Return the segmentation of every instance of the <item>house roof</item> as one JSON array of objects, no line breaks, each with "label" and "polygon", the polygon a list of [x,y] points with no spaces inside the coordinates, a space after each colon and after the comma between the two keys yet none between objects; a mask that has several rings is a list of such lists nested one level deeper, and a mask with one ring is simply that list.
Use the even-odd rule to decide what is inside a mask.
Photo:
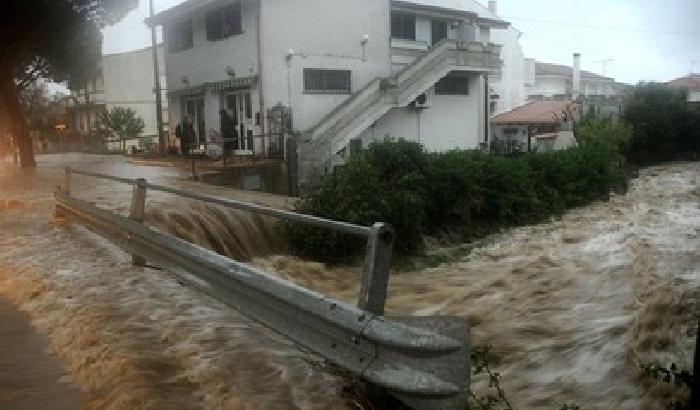
[{"label": "house roof", "polygon": [[[571,77],[574,69],[570,66],[540,62],[536,62],[536,75],[547,75],[564,76]],[[613,78],[603,76],[598,74],[583,70],[581,70],[581,78],[591,80],[605,80],[614,81]]]},{"label": "house roof", "polygon": [[667,83],[670,86],[675,88],[692,89],[700,89],[700,74],[689,74],[689,75],[672,80]]},{"label": "house roof", "polygon": [[[493,13],[486,7],[474,0],[392,0],[396,3],[401,3],[412,4],[427,7],[431,7],[460,12],[475,14],[481,19],[487,22],[502,26],[506,26],[509,24]],[[185,14],[213,3],[219,3],[224,0],[187,0],[180,4],[155,15],[152,19],[150,18],[146,19],[146,25],[160,25],[169,20]]]},{"label": "house roof", "polygon": [[578,106],[576,102],[570,101],[534,101],[502,114],[495,116],[492,122],[499,125],[506,124],[557,124],[561,122],[561,117],[568,111],[574,112],[578,110]]},{"label": "house roof", "polygon": [[147,18],[145,22],[148,26],[155,25],[161,25],[170,20],[187,14],[193,11],[215,3],[221,3],[225,0],[187,0],[175,6],[165,10],[157,14],[152,18]]},{"label": "house roof", "polygon": [[423,6],[432,7],[455,11],[471,13],[476,15],[480,18],[500,23],[507,23],[480,3],[474,0],[400,0],[401,3],[410,3]]}]

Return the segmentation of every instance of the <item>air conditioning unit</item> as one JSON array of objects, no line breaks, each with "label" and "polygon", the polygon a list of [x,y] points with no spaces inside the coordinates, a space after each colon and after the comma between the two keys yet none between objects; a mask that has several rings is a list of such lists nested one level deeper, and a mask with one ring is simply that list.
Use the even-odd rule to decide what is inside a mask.
[{"label": "air conditioning unit", "polygon": [[411,107],[419,109],[423,109],[430,108],[432,104],[432,94],[430,91],[426,91],[426,92],[419,95],[410,105]]}]

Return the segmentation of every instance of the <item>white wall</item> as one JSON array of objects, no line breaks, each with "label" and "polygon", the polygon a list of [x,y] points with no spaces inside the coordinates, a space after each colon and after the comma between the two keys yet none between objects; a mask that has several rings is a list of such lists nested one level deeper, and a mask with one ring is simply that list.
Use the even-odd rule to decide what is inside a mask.
[{"label": "white wall", "polygon": [[[271,107],[279,103],[292,107],[294,128],[299,131],[308,130],[350,95],[333,95],[303,94],[303,68],[352,69],[352,91],[356,92],[376,77],[387,77],[391,71],[390,48],[390,0],[294,0],[268,0],[263,3],[262,15],[263,21],[263,88],[266,107]],[[370,35],[366,50],[366,60],[362,60],[362,49],[361,42],[364,35]],[[294,50],[294,57],[287,59],[289,49]]]},{"label": "white wall", "polygon": [[535,95],[541,95],[545,97],[551,97],[555,95],[567,94],[567,89],[568,79],[564,77],[552,76],[537,76],[535,84],[530,87],[526,87],[527,94],[528,96]]},{"label": "white wall", "polygon": [[700,102],[700,91],[691,90],[688,95],[688,101],[691,102]]},{"label": "white wall", "polygon": [[[154,91],[153,59],[151,48],[103,56],[103,70],[105,95],[104,100],[107,110],[117,107],[131,108],[136,111],[138,116],[142,118],[145,124],[143,135],[157,135],[156,99]],[[165,74],[165,65],[163,49],[161,46],[158,53],[161,73]],[[168,122],[167,111],[167,94],[163,91],[164,116],[163,121]]]},{"label": "white wall", "polygon": [[373,141],[381,141],[386,137],[401,138],[411,141],[421,142],[428,151],[444,151],[454,149],[476,149],[484,139],[483,98],[484,98],[482,77],[478,74],[474,74],[469,77],[470,85],[470,92],[468,96],[443,95],[435,95],[432,91],[428,92],[430,96],[430,108],[418,109],[409,107],[401,108],[394,108],[374,125],[361,134],[361,138],[365,147]]},{"label": "white wall", "polygon": [[[182,81],[183,76],[188,78],[190,87],[200,86],[208,82],[217,82],[229,79],[226,70],[229,66],[234,69],[237,77],[245,77],[257,74],[257,6],[255,0],[242,0],[242,34],[216,41],[207,41],[206,36],[206,13],[211,10],[227,4],[233,4],[237,1],[231,1],[206,7],[193,14],[193,47],[187,50],[171,53],[166,46],[166,54],[168,89],[171,93],[188,87]],[[167,23],[164,29],[167,46],[170,25],[185,20],[185,18]]]},{"label": "white wall", "polygon": [[490,87],[500,97],[496,103],[496,109],[493,115],[504,113],[524,104],[526,99],[525,90],[525,61],[522,48],[519,41],[521,32],[511,27],[507,29],[493,29],[491,32],[492,41],[503,46],[501,52],[501,57],[503,64],[501,76],[495,78],[491,80]]}]

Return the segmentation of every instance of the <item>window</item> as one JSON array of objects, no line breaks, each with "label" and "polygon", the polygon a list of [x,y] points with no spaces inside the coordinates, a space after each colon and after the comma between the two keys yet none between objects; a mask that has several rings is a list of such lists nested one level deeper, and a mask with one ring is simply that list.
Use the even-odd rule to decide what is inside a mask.
[{"label": "window", "polygon": [[189,49],[193,47],[193,32],[192,19],[177,23],[170,27],[168,42],[169,44],[169,51],[172,53]]},{"label": "window", "polygon": [[247,119],[252,119],[252,102],[251,95],[250,93],[246,93],[244,98],[245,110],[245,115]]},{"label": "window", "polygon": [[342,94],[351,93],[351,70],[336,70],[314,69],[304,69],[304,92],[309,93]]},{"label": "window", "polygon": [[392,38],[411,40],[416,41],[416,19],[414,15],[399,13],[392,13],[391,20],[391,32]]},{"label": "window", "polygon": [[448,75],[436,83],[435,88],[435,93],[441,95],[469,95],[469,81],[466,73],[454,72]]},{"label": "window", "polygon": [[241,4],[239,1],[238,3],[214,10],[206,14],[206,26],[207,40],[214,41],[224,39],[242,33],[242,22]]},{"label": "window", "polygon": [[448,24],[446,21],[434,20],[432,22],[432,32],[431,41],[432,45],[436,44],[440,41],[448,37]]}]

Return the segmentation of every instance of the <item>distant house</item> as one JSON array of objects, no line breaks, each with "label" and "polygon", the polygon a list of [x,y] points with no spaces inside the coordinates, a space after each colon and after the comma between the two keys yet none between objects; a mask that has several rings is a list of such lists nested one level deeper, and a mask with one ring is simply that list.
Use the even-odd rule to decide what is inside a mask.
[{"label": "distant house", "polygon": [[[156,99],[154,88],[153,59],[152,47],[142,49],[121,53],[103,55],[99,64],[96,77],[87,83],[87,91],[85,88],[72,90],[71,95],[70,115],[72,119],[70,123],[72,131],[82,136],[89,146],[95,146],[100,129],[100,113],[116,107],[132,108],[144,121],[145,129],[139,138],[127,142],[127,147],[145,148],[158,142]],[[163,45],[158,47],[158,54],[161,73],[161,84],[165,83],[165,63]],[[168,111],[166,95],[163,91],[163,118],[167,125]],[[108,149],[121,151],[122,143],[116,141],[108,143]],[[86,90],[89,97],[86,101]]]},{"label": "distant house", "polygon": [[298,167],[289,172],[299,176],[298,184],[306,184],[314,174],[328,172],[356,150],[388,135],[421,142],[430,150],[479,147],[487,141],[489,122],[488,77],[501,71],[500,46],[491,41],[491,30],[508,27],[508,23],[474,0],[267,0],[191,0],[156,15],[148,24],[163,26],[167,51],[167,82],[171,128],[186,121],[194,127],[196,143],[212,155],[221,155],[224,138],[231,141],[231,150],[237,156],[256,156],[289,155],[287,140],[275,135],[280,129],[272,112],[278,108],[289,114],[288,131],[296,136]]},{"label": "distant house", "polygon": [[690,74],[683,77],[678,78],[668,82],[667,85],[674,88],[679,89],[685,90],[688,94],[688,102],[693,105],[700,109],[700,74]]},{"label": "distant house", "polygon": [[576,144],[573,131],[573,122],[580,117],[580,104],[573,101],[551,101],[533,101],[508,112],[495,116],[492,122],[492,150],[503,153],[537,151],[546,151],[564,149],[568,148]]}]

